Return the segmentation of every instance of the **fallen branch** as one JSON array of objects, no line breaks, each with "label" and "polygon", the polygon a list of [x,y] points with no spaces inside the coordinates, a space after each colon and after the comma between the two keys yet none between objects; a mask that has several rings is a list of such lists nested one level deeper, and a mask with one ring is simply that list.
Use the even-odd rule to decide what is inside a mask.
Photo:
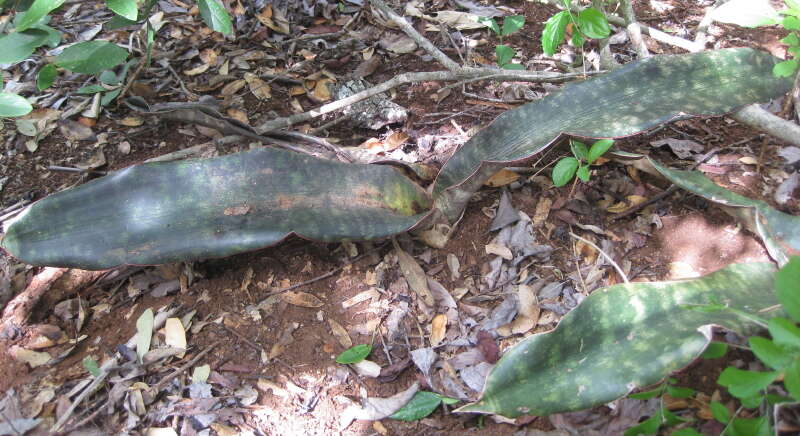
[{"label": "fallen branch", "polygon": [[628,35],[630,40],[639,56],[640,60],[651,56],[642,37],[642,31],[640,26],[636,19],[630,0],[621,0],[620,3]]},{"label": "fallen branch", "polygon": [[739,122],[764,132],[770,135],[792,144],[800,146],[800,126],[793,122],[788,121],[772,114],[762,108],[756,104],[751,104],[740,109],[732,113],[730,117]]},{"label": "fallen branch", "polygon": [[432,81],[456,81],[470,79],[484,80],[488,78],[492,80],[505,81],[540,82],[556,83],[585,78],[588,74],[580,73],[558,73],[523,71],[468,68],[461,68],[455,71],[446,71],[403,73],[399,74],[387,81],[345,98],[324,105],[318,108],[303,113],[275,119],[266,122],[254,128],[258,134],[262,134],[312,120],[318,117],[349,106],[404,84]]}]

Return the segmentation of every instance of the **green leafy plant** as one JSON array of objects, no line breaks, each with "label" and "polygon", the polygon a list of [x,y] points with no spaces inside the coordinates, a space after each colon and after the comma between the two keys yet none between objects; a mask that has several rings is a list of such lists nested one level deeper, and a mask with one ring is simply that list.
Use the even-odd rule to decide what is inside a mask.
[{"label": "green leafy plant", "polygon": [[520,30],[525,25],[525,19],[523,15],[504,16],[502,27],[491,17],[479,17],[478,22],[485,25],[499,37],[501,43],[495,47],[495,52],[498,66],[505,69],[523,70],[524,66],[520,64],[511,63],[516,53],[514,49],[507,45],[502,44],[504,37],[512,34]]},{"label": "green leafy plant", "polygon": [[548,56],[552,56],[557,48],[564,40],[568,30],[571,30],[571,41],[575,47],[582,47],[587,39],[601,39],[610,36],[610,26],[604,14],[600,11],[591,7],[582,10],[575,15],[571,10],[571,0],[563,0],[565,10],[555,14],[547,20],[541,38],[543,53]]},{"label": "green leafy plant", "polygon": [[587,182],[590,180],[589,166],[593,163],[601,156],[613,145],[614,141],[610,139],[601,139],[592,144],[591,148],[587,148],[586,144],[574,140],[570,140],[570,147],[573,157],[565,157],[559,160],[552,171],[552,179],[554,186],[559,187],[564,186],[576,176],[582,181]]},{"label": "green leafy plant", "polygon": [[411,400],[407,403],[399,410],[390,416],[390,418],[405,421],[414,421],[422,419],[429,415],[442,403],[449,405],[456,404],[459,400],[441,395],[433,392],[423,391],[418,391]]},{"label": "green leafy plant", "polygon": [[370,354],[372,350],[372,346],[368,344],[360,344],[352,347],[344,351],[337,356],[335,360],[337,363],[344,364],[353,364],[358,363],[364,360]]},{"label": "green leafy plant", "polygon": [[624,432],[624,436],[652,435],[658,433],[659,429],[673,426],[690,421],[686,419],[679,417],[667,409],[664,404],[664,395],[667,394],[674,398],[688,398],[694,395],[695,391],[689,388],[676,386],[677,380],[669,377],[666,381],[655,388],[647,391],[629,395],[628,398],[643,400],[659,397],[659,407],[655,413],[647,419],[635,426],[630,428]]},{"label": "green leafy plant", "polygon": [[[776,292],[782,308],[789,317],[777,317],[760,321],[767,327],[770,337],[753,336],[748,338],[749,347],[757,359],[759,359],[770,371],[753,371],[727,367],[719,376],[718,383],[726,388],[731,395],[740,401],[741,406],[733,415],[722,403],[711,403],[711,409],[715,419],[726,425],[723,435],[727,436],[750,435],[768,435],[773,433],[769,418],[772,413],[764,413],[757,417],[745,418],[737,416],[742,408],[757,409],[768,411],[778,403],[788,402],[795,403],[800,401],[800,328],[798,324],[800,318],[800,257],[792,256],[786,265],[777,272],[775,284]],[[774,387],[781,377],[786,395],[776,395]]]}]

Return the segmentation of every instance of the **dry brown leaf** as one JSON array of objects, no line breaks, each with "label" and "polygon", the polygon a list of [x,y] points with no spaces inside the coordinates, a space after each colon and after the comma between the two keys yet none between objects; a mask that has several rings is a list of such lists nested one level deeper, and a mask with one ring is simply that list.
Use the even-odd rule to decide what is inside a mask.
[{"label": "dry brown leaf", "polygon": [[543,225],[548,217],[553,203],[552,199],[548,197],[541,197],[537,204],[532,221],[533,228],[539,227]]},{"label": "dry brown leaf", "polygon": [[218,56],[217,52],[214,49],[208,48],[200,51],[199,56],[202,61],[206,64],[213,65],[215,64]]},{"label": "dry brown leaf", "polygon": [[243,79],[238,79],[231,82],[224,86],[221,91],[220,94],[225,97],[233,95],[243,88],[246,84],[246,81]]},{"label": "dry brown leaf", "polygon": [[66,139],[73,141],[79,141],[88,140],[94,138],[94,134],[91,128],[78,122],[70,120],[63,120],[59,122],[59,130]]},{"label": "dry brown leaf", "polygon": [[342,308],[347,309],[353,306],[362,302],[370,299],[374,301],[380,298],[380,293],[374,288],[370,288],[369,290],[363,291],[348,299],[342,302]]},{"label": "dry brown leaf", "polygon": [[756,165],[758,164],[758,160],[754,157],[750,156],[745,156],[738,159],[741,163],[749,165]]},{"label": "dry brown leaf", "polygon": [[215,422],[215,423],[210,424],[210,427],[216,432],[218,436],[238,436],[240,433],[236,428]]},{"label": "dry brown leaf", "polygon": [[205,63],[196,67],[189,69],[183,71],[184,74],[189,76],[193,76],[201,74],[207,71],[210,67],[210,65],[206,63]]},{"label": "dry brown leaf", "polygon": [[229,108],[227,111],[228,116],[246,125],[249,125],[249,120],[247,114],[243,111],[239,109],[233,108]]},{"label": "dry brown leaf", "polygon": [[537,321],[540,314],[540,310],[535,287],[528,285],[521,285],[518,287],[519,305],[519,311],[522,315]]},{"label": "dry brown leaf", "polygon": [[384,151],[391,151],[396,149],[402,145],[407,141],[409,137],[406,133],[398,131],[391,134],[384,142]]},{"label": "dry brown leaf", "polygon": [[374,430],[378,433],[383,436],[388,436],[389,433],[387,428],[379,421],[374,421],[372,425],[373,429]]},{"label": "dry brown leaf", "polygon": [[330,83],[333,83],[333,80],[325,78],[317,81],[313,93],[315,98],[320,101],[327,101],[331,99]]},{"label": "dry brown leaf", "polygon": [[245,73],[244,78],[248,85],[250,90],[258,99],[263,100],[267,100],[271,98],[271,90],[270,85],[261,79],[253,73]]},{"label": "dry brown leaf", "polygon": [[376,378],[380,375],[381,371],[381,367],[376,363],[372,361],[368,360],[363,360],[351,365],[354,370],[360,375],[365,377]]},{"label": "dry brown leaf", "polygon": [[306,93],[306,89],[302,86],[298,85],[290,88],[289,93],[290,96],[296,96],[303,95]]},{"label": "dry brown leaf", "polygon": [[485,250],[487,254],[493,254],[501,257],[506,260],[513,260],[513,255],[510,249],[503,245],[492,243],[485,245]]},{"label": "dry brown leaf", "polygon": [[428,286],[426,274],[422,268],[411,255],[407,253],[398,246],[395,246],[395,250],[398,257],[401,272],[406,279],[410,287],[427,306],[434,307],[434,298]]},{"label": "dry brown leaf", "polygon": [[430,342],[432,347],[438,346],[442,342],[444,338],[446,333],[446,329],[448,320],[446,314],[437,314],[431,322],[431,327]]},{"label": "dry brown leaf", "polygon": [[51,360],[51,355],[46,352],[39,352],[25,349],[17,345],[13,345],[8,350],[9,354],[17,361],[28,364],[32,369],[45,364]]},{"label": "dry brown leaf", "polygon": [[[165,323],[164,329],[165,339],[165,344],[172,347],[181,348],[185,350],[187,348],[187,344],[185,330],[179,318],[168,318]],[[183,358],[186,353],[180,353],[176,355],[179,358]]]},{"label": "dry brown leaf", "polygon": [[136,127],[141,126],[144,122],[142,118],[133,116],[129,116],[131,117],[126,117],[118,121],[119,124],[125,126],[132,127]]},{"label": "dry brown leaf", "polygon": [[630,205],[627,205],[623,202],[619,202],[607,208],[607,211],[611,213],[621,213],[643,202],[647,201],[647,198],[642,196],[636,195],[630,195],[625,198],[630,202]]},{"label": "dry brown leaf", "polygon": [[293,333],[299,326],[299,324],[295,322],[287,326],[282,333],[278,341],[272,346],[268,355],[268,360],[272,360],[282,354],[285,350],[286,346],[290,345],[294,340]]},{"label": "dry brown leaf", "polygon": [[512,183],[516,181],[521,177],[516,173],[507,169],[502,169],[490,177],[485,184],[487,186],[494,187],[498,187],[507,185]]},{"label": "dry brown leaf", "polygon": [[301,113],[305,112],[304,108],[302,106],[299,101],[295,98],[293,98],[290,103],[291,108],[293,112],[297,113]]},{"label": "dry brown leaf", "polygon": [[337,340],[343,348],[348,349],[353,346],[352,341],[348,333],[344,327],[336,321],[328,317],[328,323],[331,329],[332,334]]},{"label": "dry brown leaf", "polygon": [[290,304],[297,306],[311,308],[315,308],[323,306],[324,302],[312,294],[299,291],[289,291],[282,294],[281,295],[282,300]]}]

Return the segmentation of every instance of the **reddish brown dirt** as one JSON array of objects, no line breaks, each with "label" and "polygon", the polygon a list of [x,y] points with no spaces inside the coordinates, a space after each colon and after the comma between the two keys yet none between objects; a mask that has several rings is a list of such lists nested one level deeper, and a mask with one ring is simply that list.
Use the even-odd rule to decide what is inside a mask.
[{"label": "reddish brown dirt", "polygon": [[[60,363],[33,370],[9,357],[6,346],[0,347],[0,391],[27,386],[44,379],[56,386],[70,385],[85,375],[83,358],[108,356],[135,333],[135,321],[145,309],[177,304],[197,310],[194,320],[213,320],[225,315],[225,322],[209,324],[190,337],[190,353],[214,347],[203,361],[226,377],[255,380],[261,376],[284,385],[289,381],[312,392],[338,366],[333,359],[343,348],[332,335],[326,320],[333,319],[349,330],[371,319],[364,302],[344,310],[341,302],[370,288],[366,277],[374,271],[375,262],[366,258],[325,279],[299,289],[325,302],[320,308],[304,308],[282,302],[260,321],[250,318],[244,308],[263,300],[270,291],[256,285],[263,281],[298,283],[318,276],[338,266],[344,254],[339,244],[314,243],[292,238],[275,247],[223,259],[196,262],[194,267],[199,276],[187,293],[158,298],[146,297],[128,298],[125,286],[114,291],[109,287],[74,290],[92,305],[109,302],[114,307],[110,315],[90,315],[80,333],[89,337]],[[617,255],[630,261],[640,280],[655,280],[670,277],[673,263],[682,262],[701,275],[731,263],[767,259],[762,245],[747,230],[737,228],[735,221],[705,201],[681,193],[654,205],[652,210],[663,211],[662,226],[644,239],[642,246]],[[252,424],[268,434],[336,434],[343,405],[335,396],[357,398],[362,388],[372,396],[390,396],[419,379],[413,365],[392,382],[380,383],[374,379],[349,377],[347,382],[324,391],[312,413],[302,414],[277,395],[261,392],[258,401],[250,407]],[[87,141],[74,148],[63,147],[64,139],[57,129],[34,154],[25,153],[23,144],[6,144],[20,153],[7,161],[10,180],[2,192],[0,206],[5,207],[23,198],[39,198],[79,182],[79,176],[44,170],[47,165],[70,165],[87,159],[95,152]],[[481,199],[471,203],[447,247],[433,251],[430,263],[423,266],[449,290],[463,285],[468,277],[478,281],[489,257],[483,249],[493,236],[487,232],[491,220],[481,211],[498,200],[500,189],[485,189]],[[131,139],[132,152],[124,156],[115,145],[126,138],[126,129],[103,116],[95,132],[111,131],[105,154],[111,171],[208,140],[200,136],[190,138],[178,132],[176,123],[148,120],[154,130]],[[426,421],[410,423],[382,420],[390,434],[510,435],[524,428],[438,410]],[[396,102],[412,110],[408,126],[422,133],[456,133],[456,129],[449,121],[441,125],[420,124],[425,113],[459,111],[475,104],[456,91],[438,104],[429,98],[442,84],[422,83],[397,89]],[[636,137],[618,142],[623,149],[649,150],[648,141],[677,135],[671,128],[698,137],[708,150],[755,136],[757,132],[721,119],[684,121],[648,138]],[[545,20],[558,9],[531,2],[514,1],[503,3],[524,13],[527,23],[524,30],[504,42],[518,48],[524,60],[542,51],[537,41]],[[574,254],[569,225],[552,213],[537,237],[556,248],[550,265],[569,273],[581,256]],[[548,197],[563,203],[577,195],[594,200],[600,194],[582,185],[572,194],[569,187],[543,189],[531,182],[530,193],[512,191],[512,204],[533,217],[539,198]],[[775,52],[781,33],[775,30],[748,30],[722,25],[726,38],[721,45],[762,47]],[[680,383],[711,395],[716,388],[714,380],[725,363],[714,360],[695,364],[679,375]],[[243,102],[253,124],[271,110],[283,115],[290,114],[288,86],[274,84],[272,100],[264,104],[248,95]],[[370,79],[378,83],[401,71],[429,71],[439,67],[420,59],[419,53],[388,58]],[[693,29],[703,14],[695,7],[683,7],[675,0],[679,7],[662,15],[642,5],[636,9],[643,22],[656,26],[662,21],[679,22]],[[619,236],[631,231],[635,217],[611,222],[607,213],[590,203],[590,213],[577,216],[580,224],[593,224]],[[739,177],[748,166],[731,164],[725,178],[714,176],[720,182],[744,194],[763,198],[760,182]],[[73,323],[65,323],[52,313],[55,302],[48,298],[32,315],[33,320],[58,325],[70,338],[78,335]],[[298,324],[292,343],[274,361],[263,365],[259,349],[269,351],[282,332],[293,323]],[[464,130],[487,123],[504,110],[487,104],[474,116],[458,116],[452,119]],[[344,126],[333,128],[331,135],[352,146],[380,133]],[[593,182],[627,177],[623,166],[611,163],[598,168]],[[763,152],[764,162],[777,162],[775,140],[748,143],[754,152]],[[369,435],[377,431],[369,421],[355,421],[342,435]],[[452,281],[444,260],[451,252],[462,262],[461,279]],[[493,62],[493,39],[476,51]],[[553,429],[542,417],[526,425],[530,429]],[[250,267],[254,271],[253,284],[243,291],[240,284]],[[372,336],[351,333],[353,343],[370,343]],[[657,193],[656,183],[645,178],[645,196]],[[372,356],[383,367],[389,361],[378,348]],[[747,150],[721,150],[720,156],[747,154]],[[247,148],[243,144],[218,148],[223,153]],[[662,149],[652,153],[668,161],[675,158]],[[111,115],[120,118],[127,115],[127,109],[111,109]],[[679,52],[675,48],[655,43],[664,53]],[[603,281],[610,285],[619,280],[610,272]],[[300,101],[306,109],[316,104],[302,96]],[[417,336],[408,338],[412,346],[424,344]],[[352,60],[341,68],[346,72],[358,64]],[[376,251],[381,257],[391,250],[386,245]],[[550,159],[568,152],[562,146]],[[785,208],[797,214],[796,201]],[[29,280],[38,270],[33,267],[26,273]],[[490,95],[477,86],[472,92]],[[179,360],[170,366],[178,367],[186,361]]]}]

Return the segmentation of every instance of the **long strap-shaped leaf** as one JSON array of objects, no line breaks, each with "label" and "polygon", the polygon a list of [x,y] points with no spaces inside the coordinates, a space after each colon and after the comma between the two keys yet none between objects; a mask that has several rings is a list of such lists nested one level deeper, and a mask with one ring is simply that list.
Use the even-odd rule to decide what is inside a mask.
[{"label": "long strap-shaped leaf", "polygon": [[77,267],[85,269],[104,269],[123,264],[157,264],[193,259],[227,256],[275,244],[292,233],[314,240],[331,241],[375,239],[406,231],[421,220],[430,207],[430,200],[424,191],[399,172],[389,166],[345,164],[274,149],[259,149],[217,158],[137,165],[78,187],[52,195],[32,205],[9,229],[1,245],[19,259],[31,264]]},{"label": "long strap-shaped leaf", "polygon": [[749,228],[760,236],[772,258],[780,265],[787,263],[790,255],[800,255],[800,217],[787,214],[773,208],[764,201],[748,198],[730,191],[716,184],[699,171],[685,171],[670,169],[663,166],[651,158],[648,158],[653,167],[674,184],[695,194],[718,203],[735,208],[736,214],[745,221]]},{"label": "long strap-shaped leaf", "polygon": [[751,333],[756,325],[744,316],[729,311],[703,312],[690,309],[684,306],[720,304],[744,313],[765,317],[771,314],[758,311],[777,304],[774,287],[774,267],[767,263],[733,264],[703,278],[682,281],[622,284],[595,291],[576,308],[565,316],[555,330],[547,333],[534,335],[516,345],[504,355],[490,373],[480,400],[457,410],[463,412],[493,413],[513,417],[525,414],[542,415],[583,409],[608,402],[625,395],[634,389],[658,382],[670,373],[688,364],[702,352],[709,342],[709,325],[720,325],[744,334]]},{"label": "long strap-shaped leaf", "polygon": [[[566,86],[562,91],[502,114],[490,125],[476,134],[449,159],[437,178],[434,190],[435,196],[462,186],[468,191],[476,189],[500,167],[532,156],[541,151],[565,134],[597,138],[612,138],[632,135],[668,121],[698,115],[721,115],[749,103],[764,101],[786,94],[792,86],[792,78],[775,78],[771,71],[778,59],[766,53],[746,48],[739,48],[671,56],[658,56],[629,64],[608,74]],[[453,219],[461,213],[462,202],[469,198],[470,191],[452,206],[447,198],[436,198],[446,215]]]}]

